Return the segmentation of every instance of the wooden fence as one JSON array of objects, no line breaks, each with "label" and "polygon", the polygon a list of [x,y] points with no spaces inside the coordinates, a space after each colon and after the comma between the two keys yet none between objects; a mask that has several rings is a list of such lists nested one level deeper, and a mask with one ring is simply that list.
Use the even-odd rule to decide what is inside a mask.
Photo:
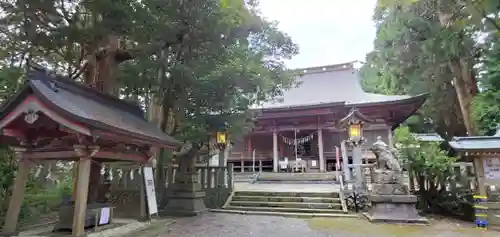
[{"label": "wooden fence", "polygon": [[[111,167],[110,183],[111,189],[110,202],[116,207],[115,215],[124,218],[136,218],[141,212],[141,197],[140,193],[143,178],[140,167],[135,166],[131,167]],[[195,169],[197,174],[195,181],[195,185],[200,185],[201,190],[205,192],[204,203],[209,208],[221,208],[229,196],[233,189],[233,177],[231,165],[227,167],[209,167],[201,165],[197,165]],[[163,171],[167,181],[163,184],[156,184],[156,191],[160,208],[164,207],[168,202],[173,191],[173,186],[179,181],[175,179],[178,172],[178,167],[175,165],[171,166],[165,166]],[[155,167],[152,172],[156,175],[157,170]],[[163,193],[163,196],[158,195]]]},{"label": "wooden fence", "polygon": [[[474,171],[472,163],[468,162],[459,162],[452,165],[451,175],[439,183],[439,188],[444,187],[449,191],[451,191],[462,188],[468,189],[473,192],[477,190],[477,185],[475,179]],[[346,168],[350,170],[350,172],[345,172],[351,177],[344,177],[352,183],[356,180],[356,168],[360,165],[363,179],[362,182],[364,187],[370,191],[371,189],[372,178],[372,174],[375,168],[375,164],[365,164],[355,165],[351,164]],[[419,189],[418,182],[412,171],[408,169],[408,171],[403,172],[405,182],[408,186],[410,191],[414,191]],[[427,182],[426,185],[430,185]],[[345,186],[348,187],[349,185]]]}]

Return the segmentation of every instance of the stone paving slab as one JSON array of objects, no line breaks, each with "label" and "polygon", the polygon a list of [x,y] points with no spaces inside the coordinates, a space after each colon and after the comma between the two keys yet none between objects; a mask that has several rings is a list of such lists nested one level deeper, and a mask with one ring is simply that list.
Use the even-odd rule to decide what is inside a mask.
[{"label": "stone paving slab", "polygon": [[432,226],[426,226],[383,224],[372,224],[365,219],[347,218],[311,218],[305,219],[284,217],[266,216],[239,215],[220,213],[212,213],[208,212],[196,217],[182,218],[176,219],[176,222],[171,224],[168,230],[157,236],[168,237],[305,237],[403,237],[405,236],[412,237],[500,237],[500,232],[490,231],[484,232],[475,228],[471,223],[455,222],[443,220],[433,220]]},{"label": "stone paving slab", "polygon": [[332,184],[295,184],[273,183],[257,183],[253,184],[247,183],[234,183],[234,191],[244,191],[267,192],[340,192],[340,185]]}]

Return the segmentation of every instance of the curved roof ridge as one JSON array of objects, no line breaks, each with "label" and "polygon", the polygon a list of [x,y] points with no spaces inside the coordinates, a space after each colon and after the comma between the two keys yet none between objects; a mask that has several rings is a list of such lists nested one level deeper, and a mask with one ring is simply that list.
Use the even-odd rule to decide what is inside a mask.
[{"label": "curved roof ridge", "polygon": [[60,75],[53,73],[48,72],[46,69],[42,68],[34,67],[28,74],[29,80],[40,80],[46,83],[53,82],[56,87],[62,87],[75,93],[85,96],[90,96],[94,98],[92,99],[98,100],[104,103],[108,103],[112,106],[122,109],[138,116],[144,117],[144,111],[138,106],[110,95],[101,92],[81,83],[79,83],[65,76]]}]

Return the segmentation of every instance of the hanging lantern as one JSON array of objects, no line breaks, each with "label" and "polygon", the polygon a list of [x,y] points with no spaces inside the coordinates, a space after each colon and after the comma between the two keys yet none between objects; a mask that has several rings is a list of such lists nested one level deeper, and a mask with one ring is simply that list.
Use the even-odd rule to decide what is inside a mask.
[{"label": "hanging lantern", "polygon": [[354,108],[352,108],[348,115],[343,118],[339,121],[339,124],[347,130],[348,135],[348,139],[353,142],[354,142],[354,144],[358,145],[363,142],[363,125],[372,123],[373,121],[364,116],[358,109]]},{"label": "hanging lantern", "polygon": [[216,140],[217,144],[226,144],[227,140],[227,134],[224,132],[217,132],[216,136]]},{"label": "hanging lantern", "polygon": [[348,131],[349,139],[353,140],[356,139],[358,139],[363,136],[362,135],[361,123],[350,123],[348,127]]}]

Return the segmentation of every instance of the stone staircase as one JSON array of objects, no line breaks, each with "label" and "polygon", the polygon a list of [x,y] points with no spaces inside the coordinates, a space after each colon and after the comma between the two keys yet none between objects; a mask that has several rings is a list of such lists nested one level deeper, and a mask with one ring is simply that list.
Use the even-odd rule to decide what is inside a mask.
[{"label": "stone staircase", "polygon": [[305,184],[309,183],[313,184],[322,183],[336,183],[337,172],[319,172],[313,173],[315,172],[301,173],[290,173],[280,172],[282,173],[274,172],[264,172],[259,174],[256,178],[256,182],[261,183],[290,183]]},{"label": "stone staircase", "polygon": [[233,181],[236,182],[251,182],[253,179],[255,174],[256,176],[257,174],[256,172],[256,174],[249,172],[234,172],[233,175]]},{"label": "stone staircase", "polygon": [[291,216],[300,217],[357,217],[357,215],[347,214],[347,210],[341,193],[335,192],[275,192],[253,191],[235,191],[229,198],[222,210],[214,210],[212,211],[220,212],[246,214]]}]

